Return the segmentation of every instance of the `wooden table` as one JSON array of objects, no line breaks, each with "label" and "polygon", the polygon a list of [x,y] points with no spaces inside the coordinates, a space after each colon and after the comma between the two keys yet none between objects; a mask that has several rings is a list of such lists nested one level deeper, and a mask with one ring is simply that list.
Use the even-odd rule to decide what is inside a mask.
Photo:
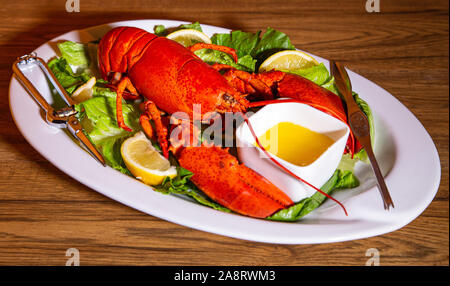
[{"label": "wooden table", "polygon": [[[68,248],[77,248],[80,252],[81,265],[359,265],[366,265],[366,249],[377,248],[380,252],[380,265],[449,265],[449,210],[448,191],[449,151],[448,20],[448,4],[446,0],[423,1],[419,0],[381,1],[381,13],[366,13],[364,1],[323,0],[315,1],[234,1],[146,1],[114,0],[105,5],[101,1],[81,0],[80,13],[66,13],[64,1],[11,1],[1,0],[0,53],[1,72],[0,133],[0,265],[65,265],[67,259],[65,255]],[[146,18],[186,20],[253,32],[270,26],[287,33],[295,46],[317,55],[342,61],[351,69],[388,90],[414,113],[432,136],[441,157],[442,177],[438,194],[423,214],[403,229],[381,236],[343,243],[291,246],[249,242],[207,233],[176,225],[142,213],[109,199],[86,187],[60,171],[39,154],[27,143],[14,124],[8,105],[8,87],[11,74],[11,65],[16,57],[31,51],[43,43],[65,32],[114,21]]]}]

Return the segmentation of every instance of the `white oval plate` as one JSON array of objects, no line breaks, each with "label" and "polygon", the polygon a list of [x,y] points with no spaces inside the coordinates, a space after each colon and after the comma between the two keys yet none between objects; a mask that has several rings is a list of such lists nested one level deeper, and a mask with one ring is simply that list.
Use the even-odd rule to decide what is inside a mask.
[{"label": "white oval plate", "polygon": [[[395,210],[384,211],[380,196],[367,166],[357,166],[355,172],[361,181],[361,186],[355,189],[337,192],[335,197],[344,202],[349,214],[347,218],[341,209],[329,201],[299,222],[291,223],[268,221],[217,211],[175,196],[165,195],[153,191],[147,186],[134,179],[107,167],[102,166],[83,150],[63,131],[49,126],[43,119],[39,107],[14,77],[11,78],[9,93],[10,107],[17,126],[29,143],[41,154],[59,169],[80,182],[108,197],[138,210],[165,220],[200,230],[241,239],[268,243],[297,244],[327,243],[359,239],[387,233],[401,228],[419,216],[430,203],[438,190],[441,170],[438,154],[432,139],[421,124],[408,109],[389,93],[369,80],[349,71],[354,90],[369,104],[375,116],[376,135],[375,150],[381,167],[387,174],[385,178],[395,204]],[[72,31],[51,40],[34,51],[47,61],[56,55],[55,42],[63,40],[86,42],[97,39],[113,27],[126,25],[139,27],[152,32],[154,25],[162,24],[168,27],[178,26],[187,22],[161,20],[139,20],[112,23],[83,30]],[[28,75],[48,101],[52,101],[48,84],[41,76],[35,73]],[[210,36],[215,33],[227,33],[231,30],[202,24],[203,31]],[[328,61],[319,57],[314,57],[328,66]]]}]

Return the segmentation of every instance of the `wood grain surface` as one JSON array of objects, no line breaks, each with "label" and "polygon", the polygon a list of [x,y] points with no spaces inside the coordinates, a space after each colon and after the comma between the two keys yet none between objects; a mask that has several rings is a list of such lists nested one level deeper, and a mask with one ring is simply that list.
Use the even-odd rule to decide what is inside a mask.
[{"label": "wood grain surface", "polygon": [[[68,248],[79,248],[81,265],[366,265],[366,249],[377,248],[380,252],[380,265],[449,265],[449,102],[448,59],[449,39],[448,0],[381,0],[381,13],[366,13],[365,0],[351,1],[336,0],[298,1],[237,1],[233,0],[219,1],[143,1],[120,0],[105,1],[81,0],[80,13],[68,13],[65,9],[65,0],[17,1],[0,0],[0,53],[0,265],[65,265],[67,258],[65,254]],[[388,90],[414,113],[431,135],[437,147],[441,159],[442,177],[438,193],[431,205],[414,221],[400,230],[381,236],[348,242],[319,245],[280,245],[249,242],[198,231],[161,220],[132,209],[103,196],[79,183],[56,168],[31,147],[17,129],[11,116],[8,103],[8,88],[11,75],[11,65],[15,58],[29,52],[54,37],[69,31],[115,21],[134,19],[171,19],[191,21],[254,32],[269,26],[287,33],[295,46],[320,56],[341,61],[351,69]]]}]

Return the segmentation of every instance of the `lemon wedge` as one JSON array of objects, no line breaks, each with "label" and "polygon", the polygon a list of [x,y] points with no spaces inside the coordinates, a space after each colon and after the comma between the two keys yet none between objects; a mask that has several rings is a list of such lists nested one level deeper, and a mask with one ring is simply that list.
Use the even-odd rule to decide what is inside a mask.
[{"label": "lemon wedge", "polygon": [[193,45],[197,43],[202,43],[211,44],[211,39],[205,34],[204,33],[197,30],[191,29],[182,29],[177,31],[176,31],[167,35],[167,38],[175,41],[181,44],[186,47],[192,46]]},{"label": "lemon wedge", "polygon": [[96,79],[95,77],[91,77],[88,81],[79,87],[73,92],[71,96],[75,103],[79,103],[87,100],[91,98],[93,93],[93,88],[96,83]]},{"label": "lemon wedge", "polygon": [[177,174],[176,167],[170,165],[170,162],[157,151],[152,145],[143,132],[140,132],[135,135],[127,139],[122,143],[121,150],[122,157],[128,169],[136,178],[149,185],[158,185],[167,177],[174,178]]},{"label": "lemon wedge", "polygon": [[294,50],[288,50],[284,51],[278,52],[268,58],[263,62],[259,68],[259,72],[263,72],[273,70],[273,69],[278,70],[292,70],[303,69],[311,67],[319,64],[317,60],[305,53],[300,51]]}]

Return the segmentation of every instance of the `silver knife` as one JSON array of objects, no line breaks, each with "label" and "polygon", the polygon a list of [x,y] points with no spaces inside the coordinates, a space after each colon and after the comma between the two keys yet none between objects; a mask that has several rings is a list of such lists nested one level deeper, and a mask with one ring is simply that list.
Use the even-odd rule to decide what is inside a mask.
[{"label": "silver knife", "polygon": [[345,68],[340,62],[330,61],[330,65],[331,73],[335,80],[335,84],[338,91],[345,99],[347,107],[347,115],[349,126],[357,140],[358,140],[366,151],[368,156],[377,181],[377,185],[383,200],[384,208],[388,211],[390,207],[394,208],[394,205],[374,154],[371,143],[369,122],[366,116],[359,107],[355,101],[352,94],[352,88],[350,80]]}]

